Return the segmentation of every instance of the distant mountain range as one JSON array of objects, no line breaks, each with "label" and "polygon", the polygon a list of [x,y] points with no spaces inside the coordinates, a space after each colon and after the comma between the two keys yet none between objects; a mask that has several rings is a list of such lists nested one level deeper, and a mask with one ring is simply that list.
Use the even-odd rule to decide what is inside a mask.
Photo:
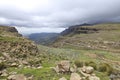
[{"label": "distant mountain range", "polygon": [[58,37],[59,35],[59,33],[32,33],[34,34],[30,34],[28,37],[29,39],[35,41],[37,44],[48,45],[55,41]]}]

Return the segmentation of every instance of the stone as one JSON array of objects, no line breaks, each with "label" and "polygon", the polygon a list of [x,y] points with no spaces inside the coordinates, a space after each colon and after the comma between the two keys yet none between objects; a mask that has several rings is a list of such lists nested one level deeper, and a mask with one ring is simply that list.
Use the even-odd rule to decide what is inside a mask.
[{"label": "stone", "polygon": [[86,67],[86,73],[89,74],[93,73],[94,72],[94,68],[90,66]]},{"label": "stone", "polygon": [[57,74],[58,73],[63,73],[70,72],[70,62],[66,60],[62,60],[64,61],[60,61],[57,65],[57,66],[52,69],[55,70]]},{"label": "stone", "polygon": [[2,53],[2,54],[6,59],[11,60],[11,58],[8,53]]},{"label": "stone", "polygon": [[90,66],[83,66],[81,70],[83,72],[88,74],[92,74],[94,72],[94,68]]},{"label": "stone", "polygon": [[64,77],[63,77],[58,80],[68,80]]},{"label": "stone", "polygon": [[57,66],[52,68],[56,73],[59,73],[59,67]]},{"label": "stone", "polygon": [[0,75],[3,77],[5,77],[9,75],[5,72]]},{"label": "stone", "polygon": [[72,73],[70,79],[71,80],[82,80],[82,79],[78,73]]},{"label": "stone", "polygon": [[16,75],[11,75],[6,79],[11,80],[27,80],[27,78],[22,74],[18,74]]},{"label": "stone", "polygon": [[90,76],[89,75],[89,80],[100,80],[100,78],[94,75]]},{"label": "stone", "polygon": [[16,75],[18,73],[16,72],[11,72],[8,74],[12,75]]},{"label": "stone", "polygon": [[43,68],[44,67],[40,66],[38,67],[36,68],[39,69]]},{"label": "stone", "polygon": [[13,67],[17,67],[19,65],[17,63],[13,63],[9,66]]},{"label": "stone", "polygon": [[32,75],[29,77],[27,77],[27,80],[35,80],[33,78],[35,77]]},{"label": "stone", "polygon": [[69,71],[73,73],[77,71],[72,67],[70,69],[71,70]]},{"label": "stone", "polygon": [[24,65],[28,65],[30,64],[26,61],[22,61],[22,62]]},{"label": "stone", "polygon": [[57,66],[58,66],[59,70],[59,72],[66,72],[70,71],[70,62],[65,60],[60,62],[59,62]]}]

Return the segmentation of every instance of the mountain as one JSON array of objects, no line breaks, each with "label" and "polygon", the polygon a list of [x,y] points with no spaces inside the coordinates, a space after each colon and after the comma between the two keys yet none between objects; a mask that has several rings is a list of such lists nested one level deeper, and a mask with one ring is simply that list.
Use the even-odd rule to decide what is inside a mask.
[{"label": "mountain", "polygon": [[106,23],[104,24],[88,25],[77,26],[73,27],[75,26],[70,27],[66,30],[62,32],[60,37],[54,42],[53,46],[56,47],[68,48],[81,49],[92,49],[103,50],[116,52],[120,52],[119,48],[120,50],[120,23]]},{"label": "mountain", "polygon": [[29,39],[35,41],[37,44],[48,45],[52,43],[58,38],[59,34],[60,33],[33,33],[35,34],[30,34],[28,37]]},{"label": "mountain", "polygon": [[60,33],[62,36],[73,33],[76,31],[77,31],[77,29],[81,26],[89,26],[93,24],[89,24],[85,23],[84,24],[76,25],[71,26],[67,29]]}]

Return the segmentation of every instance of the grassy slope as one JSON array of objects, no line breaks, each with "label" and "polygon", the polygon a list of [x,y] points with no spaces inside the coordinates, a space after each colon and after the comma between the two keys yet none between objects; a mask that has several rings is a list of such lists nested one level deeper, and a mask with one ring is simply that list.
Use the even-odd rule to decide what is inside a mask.
[{"label": "grassy slope", "polygon": [[[113,64],[117,64],[115,63],[120,61],[120,54],[117,54],[117,52],[115,56],[114,53],[100,50],[79,50],[69,49],[65,49],[51,48],[43,46],[39,45],[41,46],[38,46],[40,50],[42,53],[42,55],[40,55],[42,59],[40,60],[42,60],[42,64],[43,68],[39,69],[33,69],[27,68],[19,69],[9,68],[9,71],[15,71],[19,73],[22,73],[26,75],[34,75],[35,79],[36,80],[57,80],[62,77],[64,76],[64,77],[68,78],[68,80],[69,80],[69,75],[70,76],[69,74],[62,75],[64,74],[58,75],[50,69],[50,67],[54,67],[58,61],[65,60],[71,60],[69,61],[74,62],[76,60],[85,61],[87,62],[92,61],[96,63],[97,64],[101,63],[99,62],[104,62],[110,64],[112,66]],[[106,74],[101,72],[95,71],[95,72],[101,79],[102,80],[109,80],[107,75]],[[109,60],[116,61],[114,62],[106,61]],[[107,60],[102,59],[103,58],[108,59]],[[117,58],[114,58],[115,57]]]}]

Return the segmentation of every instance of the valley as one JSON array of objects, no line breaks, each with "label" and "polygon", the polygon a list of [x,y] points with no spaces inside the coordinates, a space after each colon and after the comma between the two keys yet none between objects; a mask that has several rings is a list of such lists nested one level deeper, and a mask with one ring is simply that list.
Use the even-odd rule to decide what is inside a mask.
[{"label": "valley", "polygon": [[[0,76],[0,80],[14,80],[14,78],[19,78],[21,75],[23,78],[23,80],[74,80],[75,78],[70,76],[75,75],[79,77],[82,78],[78,80],[107,80],[114,78],[113,80],[119,80],[120,78],[119,73],[120,75],[120,24],[118,23],[105,23],[107,24],[86,25],[82,25],[75,27],[73,26],[68,28],[67,31],[62,32],[60,36],[51,44],[48,46],[41,45],[39,44],[35,44],[34,42],[23,37],[16,31],[18,30],[12,31],[10,27],[3,26],[5,27],[0,27]],[[90,67],[87,74],[83,69],[87,69],[87,67]],[[67,72],[66,70],[68,66],[69,70]],[[92,71],[93,72],[89,73],[89,71]],[[92,68],[94,68],[94,72]],[[113,77],[111,78],[111,76],[115,76]],[[66,67],[63,66],[65,65]],[[62,69],[60,68],[63,67]]]}]

